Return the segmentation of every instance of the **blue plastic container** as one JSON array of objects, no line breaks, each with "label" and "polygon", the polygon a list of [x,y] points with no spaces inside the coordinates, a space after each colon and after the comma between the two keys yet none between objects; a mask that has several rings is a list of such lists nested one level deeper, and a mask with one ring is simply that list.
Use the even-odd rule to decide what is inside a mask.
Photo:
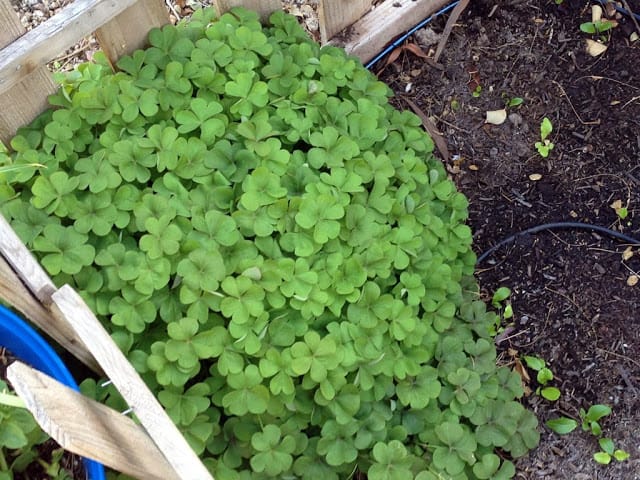
[{"label": "blue plastic container", "polygon": [[[22,319],[6,308],[0,305],[0,345],[10,351],[16,357],[38,370],[54,378],[63,384],[77,391],[80,390],[71,374],[55,351],[51,347],[41,336]],[[89,480],[105,480],[105,472],[102,464],[85,458],[83,462]]]}]

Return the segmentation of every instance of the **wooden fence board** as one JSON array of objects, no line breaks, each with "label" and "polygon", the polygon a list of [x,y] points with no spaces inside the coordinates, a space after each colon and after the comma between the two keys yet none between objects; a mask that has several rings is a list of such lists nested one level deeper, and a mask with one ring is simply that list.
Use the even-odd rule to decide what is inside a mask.
[{"label": "wooden fence board", "polygon": [[61,447],[78,455],[98,461],[104,465],[136,478],[148,480],[175,480],[179,478],[157,447],[141,426],[128,417],[86,397],[79,393],[63,385],[45,374],[16,361],[7,368],[7,376],[17,394],[22,398],[40,426],[59,443]]},{"label": "wooden fence board", "polygon": [[335,38],[328,43],[337,46],[342,47],[349,53],[358,57],[364,62],[369,61],[378,53],[395,37],[413,27],[421,20],[436,12],[450,2],[450,0],[387,0],[362,17],[359,21],[352,25],[352,29],[348,38]]},{"label": "wooden fence board", "polygon": [[149,390],[134,368],[118,348],[102,325],[77,293],[69,285],[65,285],[52,294],[52,299],[58,310],[88,347],[104,371],[127,402],[147,432],[167,459],[180,478],[187,480],[213,480],[211,475],[201,462],[157,400]]},{"label": "wooden fence board", "polygon": [[[57,14],[40,25],[22,36],[0,51],[0,94],[8,91],[11,87],[73,45],[86,36],[93,32],[127,8],[135,4],[137,0],[76,0]],[[35,93],[40,96],[41,92]]]},{"label": "wooden fence board", "polygon": [[[55,91],[57,87],[51,78],[47,68],[43,66],[37,69],[30,75],[19,82],[10,90],[0,95],[0,140],[7,145],[16,132],[17,127],[28,123],[47,107],[47,96]],[[25,29],[22,25],[9,0],[0,0],[0,48],[4,48],[25,33]]]},{"label": "wooden fence board", "polygon": [[55,291],[56,287],[26,247],[20,240],[2,215],[0,215],[0,296],[26,316],[62,346],[95,371],[100,372],[100,368],[92,355],[68,323],[53,316],[50,311],[45,308],[51,301],[50,295]]},{"label": "wooden fence board", "polygon": [[147,45],[148,32],[153,28],[162,26],[170,22],[168,11],[163,0],[140,0],[128,8],[95,32],[97,38],[101,48],[113,65],[121,57]]},{"label": "wooden fence board", "polygon": [[361,18],[364,13],[371,9],[373,0],[320,0],[319,7],[319,20],[321,39],[321,43],[326,43],[335,35]]},{"label": "wooden fence board", "polygon": [[281,0],[214,0],[214,4],[218,10],[218,12],[224,12],[234,7],[241,6],[245,7],[245,8],[257,11],[263,21],[267,19],[270,14],[275,11],[282,8]]}]

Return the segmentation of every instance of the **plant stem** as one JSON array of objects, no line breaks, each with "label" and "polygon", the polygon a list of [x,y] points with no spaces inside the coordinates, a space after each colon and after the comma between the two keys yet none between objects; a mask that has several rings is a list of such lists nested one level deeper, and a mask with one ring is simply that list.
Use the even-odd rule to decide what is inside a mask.
[{"label": "plant stem", "polygon": [[3,392],[0,392],[0,403],[10,407],[22,408],[26,408],[24,401],[19,397],[15,395]]},{"label": "plant stem", "polygon": [[7,471],[10,469],[9,468],[4,455],[4,449],[2,448],[0,448],[0,471]]}]

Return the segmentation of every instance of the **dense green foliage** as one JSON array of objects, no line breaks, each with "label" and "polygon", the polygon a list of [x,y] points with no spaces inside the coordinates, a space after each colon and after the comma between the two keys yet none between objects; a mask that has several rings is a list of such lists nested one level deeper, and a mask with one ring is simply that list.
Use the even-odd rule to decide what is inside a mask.
[{"label": "dense green foliage", "polygon": [[520,378],[507,368],[496,368],[496,352],[489,332],[496,319],[477,298],[466,201],[431,154],[433,145],[414,114],[394,110],[388,103],[389,89],[341,50],[312,44],[293,18],[277,12],[264,29],[253,14],[236,9],[216,20],[210,11],[197,12],[189,23],[150,32],[151,47],[119,61],[120,73],[112,74],[105,64],[85,64],[67,78],[50,111],[16,137],[4,163],[16,168],[5,174],[2,212],[58,283],[69,282],[79,290],[219,480],[272,478],[329,479],[347,478],[358,468],[372,480],[510,478],[515,470],[507,455],[521,456],[538,442],[537,420],[514,399],[522,395]]},{"label": "dense green foliage", "polygon": [[31,463],[36,461],[39,455],[36,447],[48,438],[40,428],[31,414],[21,403],[20,399],[9,392],[7,384],[0,379],[0,480],[13,480],[14,475],[23,473]]}]

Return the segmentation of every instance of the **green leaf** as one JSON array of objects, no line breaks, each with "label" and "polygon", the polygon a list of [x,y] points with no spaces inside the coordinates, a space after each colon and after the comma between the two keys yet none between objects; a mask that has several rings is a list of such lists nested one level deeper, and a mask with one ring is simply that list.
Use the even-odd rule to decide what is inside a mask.
[{"label": "green leaf", "polygon": [[388,443],[379,442],[374,445],[372,452],[375,463],[372,464],[367,472],[369,480],[401,480],[412,477],[412,470],[411,472],[412,461],[404,445],[399,440],[393,440]]},{"label": "green leaf", "polygon": [[497,471],[500,466],[500,457],[492,453],[488,454],[484,454],[480,460],[473,467],[473,472],[478,479],[491,479]]},{"label": "green leaf", "polygon": [[45,210],[49,214],[56,212],[59,215],[66,215],[68,211],[64,202],[66,196],[72,194],[79,184],[79,179],[76,177],[69,177],[64,171],[57,171],[48,176],[41,176],[36,179],[32,187],[33,196],[31,202],[34,207]]},{"label": "green leaf", "polygon": [[511,295],[511,291],[509,288],[505,287],[501,287],[497,289],[492,298],[492,305],[497,308],[500,308],[500,304],[505,300]]},{"label": "green leaf", "polygon": [[69,274],[76,274],[85,266],[90,265],[93,261],[95,257],[95,248],[91,245],[87,244],[88,236],[78,232],[70,227],[65,227],[55,224],[50,224],[45,226],[41,235],[35,238],[34,243],[34,248],[39,252],[45,254],[41,261],[43,265],[51,275],[56,275],[61,272]]},{"label": "green leaf", "polygon": [[541,389],[540,393],[542,397],[550,401],[557,401],[560,397],[561,393],[559,389],[555,387],[545,387]]},{"label": "green leaf", "polygon": [[606,416],[610,415],[612,411],[609,406],[600,404],[596,404],[591,406],[590,407],[584,416],[584,419],[590,421],[597,421]]},{"label": "green leaf", "polygon": [[165,255],[173,255],[180,249],[180,242],[183,236],[182,232],[179,227],[171,223],[171,216],[163,216],[158,219],[154,218],[148,218],[145,222],[145,228],[148,233],[142,236],[139,243],[141,250],[147,253],[150,259],[158,259]]},{"label": "green leaf", "polygon": [[560,418],[551,419],[544,423],[546,426],[556,433],[563,435],[567,434],[573,431],[578,426],[578,422],[572,419],[565,417],[558,417]]},{"label": "green leaf", "polygon": [[546,364],[544,360],[538,357],[525,355],[523,358],[525,361],[527,366],[532,369],[536,371],[540,371],[540,370],[544,369]]},{"label": "green leaf", "polygon": [[222,399],[222,404],[232,415],[244,415],[248,413],[261,414],[265,412],[267,408],[269,397],[269,390],[261,384],[262,378],[256,365],[249,365],[241,372],[228,375],[227,379],[232,391],[224,395]]},{"label": "green leaf", "polygon": [[541,140],[544,142],[551,133],[552,133],[553,129],[551,121],[546,117],[544,117],[541,123],[540,130]]},{"label": "green leaf", "polygon": [[594,460],[599,463],[604,465],[608,465],[611,461],[612,458],[610,454],[602,451],[600,452],[594,453],[593,456]]},{"label": "green leaf", "polygon": [[598,441],[600,448],[605,452],[611,455],[613,455],[615,447],[614,446],[614,442],[609,438],[600,438]]},{"label": "green leaf", "polygon": [[626,460],[630,457],[629,453],[625,451],[620,449],[616,449],[613,453],[614,458],[618,461],[622,461]]},{"label": "green leaf", "polygon": [[293,458],[291,454],[295,449],[295,440],[293,436],[289,435],[282,437],[280,428],[274,425],[266,425],[261,432],[256,432],[251,438],[251,443],[254,449],[259,452],[251,458],[250,463],[253,470],[258,473],[263,472],[272,477],[276,476],[290,469],[293,463]]}]

